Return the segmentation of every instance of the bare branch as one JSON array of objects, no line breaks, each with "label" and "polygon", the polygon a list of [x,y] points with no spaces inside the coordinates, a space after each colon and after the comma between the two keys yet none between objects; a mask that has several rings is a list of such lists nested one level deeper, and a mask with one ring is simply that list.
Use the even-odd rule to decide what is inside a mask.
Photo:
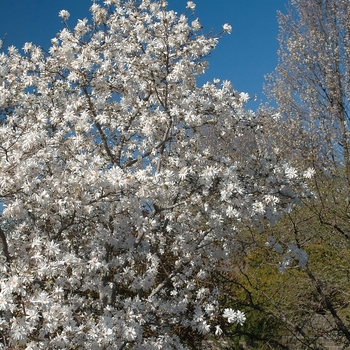
[{"label": "bare branch", "polygon": [[12,261],[9,253],[7,241],[5,233],[0,226],[0,238],[2,242],[2,249],[5,256],[8,262]]}]

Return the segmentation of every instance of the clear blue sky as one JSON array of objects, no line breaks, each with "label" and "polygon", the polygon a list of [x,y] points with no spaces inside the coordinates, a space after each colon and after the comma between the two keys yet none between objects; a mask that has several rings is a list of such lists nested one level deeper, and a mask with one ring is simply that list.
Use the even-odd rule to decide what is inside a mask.
[{"label": "clear blue sky", "polygon": [[[213,28],[215,33],[221,32],[222,24],[227,23],[232,24],[233,30],[232,35],[225,35],[210,59],[210,68],[204,80],[210,80],[214,78],[229,79],[237,90],[247,92],[252,96],[257,93],[259,100],[263,98],[262,89],[265,74],[273,71],[277,63],[277,54],[278,44],[276,39],[278,32],[276,10],[285,10],[287,0],[199,0],[195,1],[197,7],[195,13],[204,27],[204,31],[208,32]],[[50,47],[50,40],[62,27],[61,20],[58,16],[59,10],[66,9],[72,14],[68,22],[73,28],[78,18],[91,17],[87,9],[93,4],[91,0],[1,0],[0,4],[0,39],[6,34],[5,46],[14,45],[22,49],[24,43],[28,41],[46,48]],[[187,0],[168,0],[168,7],[182,13],[185,9]],[[254,109],[257,104],[249,105]]]}]

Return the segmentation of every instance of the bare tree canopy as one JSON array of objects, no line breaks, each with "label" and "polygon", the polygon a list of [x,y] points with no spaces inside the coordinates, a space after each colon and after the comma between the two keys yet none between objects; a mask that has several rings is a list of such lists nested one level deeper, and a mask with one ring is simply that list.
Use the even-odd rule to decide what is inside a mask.
[{"label": "bare tree canopy", "polygon": [[349,138],[350,62],[350,3],[345,0],[318,0],[314,1],[296,0],[291,2],[291,6],[286,14],[279,13],[280,33],[279,63],[274,73],[269,77],[268,92],[278,105],[278,109],[284,119],[295,125],[292,129],[293,135],[289,137],[291,149],[298,154],[302,152],[305,159],[321,158],[324,164],[340,165],[345,166],[349,182]]}]

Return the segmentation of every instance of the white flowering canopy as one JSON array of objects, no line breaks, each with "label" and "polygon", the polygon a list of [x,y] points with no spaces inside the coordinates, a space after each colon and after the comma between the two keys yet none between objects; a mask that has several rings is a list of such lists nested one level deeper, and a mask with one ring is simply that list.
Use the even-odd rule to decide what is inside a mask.
[{"label": "white flowering canopy", "polygon": [[[0,343],[2,348],[51,349],[180,349],[188,347],[188,339],[211,332],[220,333],[225,321],[243,323],[243,313],[221,308],[219,291],[208,277],[223,268],[235,248],[236,222],[263,217],[273,220],[278,210],[288,206],[294,198],[287,185],[298,176],[285,167],[277,167],[271,159],[259,163],[253,156],[239,162],[234,154],[212,153],[205,145],[203,127],[212,125],[233,137],[246,128],[258,128],[254,114],[244,109],[242,100],[227,81],[220,85],[217,81],[197,87],[197,77],[207,69],[205,58],[217,44],[218,38],[201,34],[199,20],[190,21],[184,16],[168,10],[164,1],[108,1],[101,6],[94,2],[91,8],[93,21],[79,20],[73,30],[68,27],[69,11],[59,12],[66,26],[54,39],[47,54],[31,43],[25,44],[23,55],[14,46],[0,56],[0,198],[4,205],[1,224]],[[187,12],[190,16],[195,4],[189,1]],[[226,24],[223,32],[232,30]]]}]

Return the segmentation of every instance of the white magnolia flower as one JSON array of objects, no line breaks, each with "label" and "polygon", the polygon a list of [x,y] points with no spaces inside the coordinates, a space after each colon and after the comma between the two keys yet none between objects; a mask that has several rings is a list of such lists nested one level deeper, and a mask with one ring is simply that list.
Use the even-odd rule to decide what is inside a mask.
[{"label": "white magnolia flower", "polygon": [[240,101],[242,101],[244,103],[249,101],[249,97],[250,98],[248,93],[242,92],[239,94]]},{"label": "white magnolia flower", "polygon": [[227,23],[226,22],[223,26],[223,31],[229,34],[233,33],[232,32],[232,26]]},{"label": "white magnolia flower", "polygon": [[66,10],[61,10],[59,13],[59,17],[60,17],[65,20],[66,20],[70,17],[70,13]]},{"label": "white magnolia flower", "polygon": [[26,42],[24,45],[23,49],[26,53],[32,50],[33,46],[34,45],[30,42]]},{"label": "white magnolia flower", "polygon": [[192,10],[194,10],[196,6],[194,2],[190,1],[188,1],[187,4],[186,8]]},{"label": "white magnolia flower", "polygon": [[304,177],[308,179],[310,179],[314,176],[316,172],[315,169],[310,167],[310,168],[307,169],[303,174]]},{"label": "white magnolia flower", "polygon": [[1,292],[0,293],[0,310],[4,310],[2,311],[8,310],[9,306],[9,295],[4,293],[3,291]]},{"label": "white magnolia flower", "polygon": [[234,311],[234,310],[230,308],[226,308],[224,311],[223,316],[225,318],[227,318],[229,323],[237,323],[241,325],[245,322],[246,318],[244,313],[238,310],[239,311]]},{"label": "white magnolia flower", "polygon": [[192,24],[192,29],[195,31],[197,31],[201,29],[202,29],[202,27],[201,23],[200,23],[198,18],[196,19],[193,21],[192,20],[191,26]]},{"label": "white magnolia flower", "polygon": [[285,174],[288,179],[292,179],[297,177],[297,170],[293,167],[287,166],[285,170]]},{"label": "white magnolia flower", "polygon": [[253,211],[254,213],[263,214],[265,213],[265,206],[262,202],[258,201],[253,203]]},{"label": "white magnolia flower", "polygon": [[179,178],[182,180],[184,180],[186,177],[188,173],[188,169],[189,171],[188,167],[184,167],[180,169],[178,173]]},{"label": "white magnolia flower", "polygon": [[126,340],[128,341],[132,341],[136,339],[137,335],[137,333],[134,327],[130,327],[126,326],[124,330],[124,334],[123,334]]},{"label": "white magnolia flower", "polygon": [[220,325],[216,325],[215,328],[215,335],[217,336],[221,336],[221,335],[223,332],[221,328],[220,329]]},{"label": "white magnolia flower", "polygon": [[237,209],[233,208],[232,206],[228,206],[226,210],[226,214],[229,218],[233,218],[234,217],[239,218],[240,215]]}]

